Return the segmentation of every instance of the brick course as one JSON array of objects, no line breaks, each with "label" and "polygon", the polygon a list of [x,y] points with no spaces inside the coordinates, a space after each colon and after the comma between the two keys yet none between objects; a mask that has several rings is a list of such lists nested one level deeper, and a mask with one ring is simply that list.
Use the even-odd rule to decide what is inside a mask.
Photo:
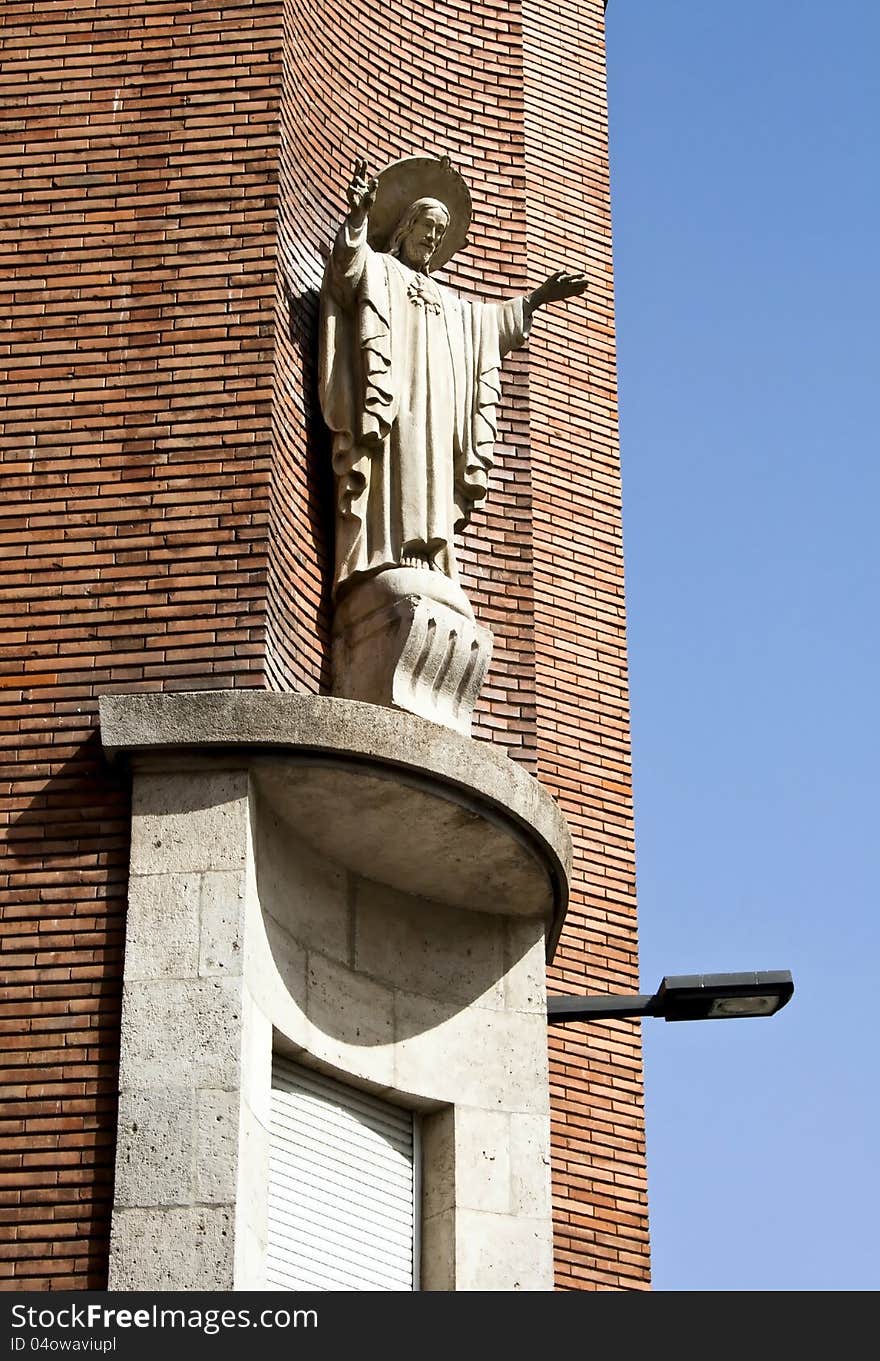
[{"label": "brick course", "polygon": [[[637,978],[602,16],[600,0],[403,1],[239,0],[95,1],[94,5],[6,3],[2,36],[5,120],[0,189],[5,417],[0,442],[7,493],[0,511],[5,557],[0,723],[8,741],[2,780],[7,846],[0,885],[4,1112],[0,1126],[0,1267],[7,1288],[104,1288],[115,1129],[115,1093],[129,814],[127,783],[104,765],[93,724],[102,691],[259,687],[326,689],[328,547],[332,530],[326,437],[316,409],[314,358],[317,287],[355,153],[374,166],[416,151],[447,152],[474,188],[471,247],[449,266],[448,283],[478,297],[513,296],[569,260],[588,261],[590,296],[540,313],[529,348],[506,360],[496,468],[488,497],[461,549],[466,591],[496,637],[496,654],[477,712],[476,735],[500,743],[559,797],[573,831],[576,855],[572,910],[550,979],[554,990],[636,990]],[[639,1033],[621,1023],[551,1029],[557,1277],[560,1289],[642,1289],[648,1281]]]}]

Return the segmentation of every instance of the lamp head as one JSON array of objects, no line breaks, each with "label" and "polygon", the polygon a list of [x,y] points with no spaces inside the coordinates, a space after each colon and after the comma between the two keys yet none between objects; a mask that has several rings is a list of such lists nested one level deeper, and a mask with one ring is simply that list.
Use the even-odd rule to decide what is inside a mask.
[{"label": "lamp head", "polygon": [[744,973],[674,976],[664,977],[653,1001],[651,1013],[670,1021],[770,1016],[782,1008],[793,996],[794,986],[790,971],[765,971]]}]

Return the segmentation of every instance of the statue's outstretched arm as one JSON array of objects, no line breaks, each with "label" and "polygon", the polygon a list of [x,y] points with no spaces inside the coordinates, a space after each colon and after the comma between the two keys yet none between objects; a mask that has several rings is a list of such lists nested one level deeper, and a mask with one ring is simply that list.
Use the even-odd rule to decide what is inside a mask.
[{"label": "statue's outstretched arm", "polygon": [[377,180],[366,177],[366,163],[361,157],[354,161],[353,176],[346,192],[349,211],[336,236],[324,286],[339,305],[348,310],[352,305],[364,269],[367,253],[367,221],[376,195]]},{"label": "statue's outstretched arm", "polygon": [[585,271],[569,272],[560,270],[555,272],[527,297],[525,303],[527,311],[531,314],[540,307],[552,302],[580,295],[588,290],[588,276]]},{"label": "statue's outstretched arm", "polygon": [[378,182],[376,178],[367,178],[367,164],[365,159],[358,157],[354,163],[352,179],[346,191],[349,208],[348,222],[355,231],[364,225],[367,219],[376,197]]}]

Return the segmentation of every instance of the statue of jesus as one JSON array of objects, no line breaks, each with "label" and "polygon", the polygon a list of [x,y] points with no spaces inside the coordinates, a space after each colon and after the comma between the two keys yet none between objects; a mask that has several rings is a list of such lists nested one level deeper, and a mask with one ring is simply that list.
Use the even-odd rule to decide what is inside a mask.
[{"label": "statue of jesus", "polygon": [[358,581],[393,568],[427,569],[457,581],[453,536],[468,523],[474,506],[485,497],[497,430],[496,409],[500,396],[499,367],[504,356],[527,340],[532,314],[545,303],[582,294],[588,286],[586,273],[556,272],[530,294],[495,304],[459,298],[432,276],[464,244],[470,217],[470,197],[465,183],[445,159],[414,157],[392,164],[377,178],[368,178],[366,162],[358,158],[347,194],[349,210],[335,241],[321,290],[320,400],[324,417],[333,435],[333,466],[336,477],[336,559],[334,594],[338,598]]}]

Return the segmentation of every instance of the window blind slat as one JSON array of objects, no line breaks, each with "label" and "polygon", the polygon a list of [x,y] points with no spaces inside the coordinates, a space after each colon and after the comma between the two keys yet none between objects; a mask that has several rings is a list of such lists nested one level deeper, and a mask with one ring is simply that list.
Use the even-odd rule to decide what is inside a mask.
[{"label": "window blind slat", "polygon": [[413,1113],[282,1058],[273,1062],[270,1140],[267,1284],[280,1289],[413,1290],[415,1229]]}]

